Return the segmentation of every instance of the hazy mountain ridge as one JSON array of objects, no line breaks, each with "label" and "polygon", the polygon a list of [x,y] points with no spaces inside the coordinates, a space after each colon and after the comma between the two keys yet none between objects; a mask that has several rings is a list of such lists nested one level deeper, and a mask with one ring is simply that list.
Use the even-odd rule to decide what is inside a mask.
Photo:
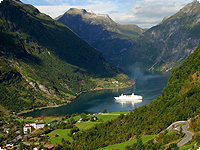
[{"label": "hazy mountain ridge", "polygon": [[[175,66],[180,64],[193,52],[196,47],[200,45],[200,33],[199,29],[200,25],[200,6],[199,2],[195,0],[191,3],[187,5],[183,8],[176,14],[166,18],[158,25],[151,28],[142,34],[134,44],[130,51],[129,50],[122,60],[124,60],[128,62],[122,62],[121,68],[124,68],[124,66],[133,64],[138,62],[142,64],[142,66],[148,69],[157,69],[166,71],[170,70]],[[147,62],[143,62],[144,59]]]},{"label": "hazy mountain ridge", "polygon": [[94,49],[81,39],[68,28],[60,23],[52,19],[48,16],[39,12],[36,8],[31,5],[24,4],[19,1],[11,0],[4,0],[0,5],[0,48],[1,64],[0,73],[1,98],[0,105],[2,105],[13,111],[17,111],[44,106],[51,106],[64,103],[73,98],[79,93],[83,91],[105,88],[113,88],[118,86],[111,84],[111,80],[118,80],[123,83],[123,86],[131,85],[132,83],[128,80],[128,76],[124,74],[118,69],[106,63],[101,53]]},{"label": "hazy mountain ridge", "polygon": [[107,15],[98,15],[90,11],[83,9],[72,8],[69,10],[63,15],[57,18],[58,21],[66,25],[79,35],[79,36],[91,45],[101,52],[102,52],[106,60],[110,63],[116,66],[117,66],[123,54],[123,52],[127,50],[132,45],[132,41],[137,38],[142,32],[146,31],[142,29],[135,25],[121,25],[116,23]]},{"label": "hazy mountain ridge", "polygon": [[200,22],[200,3],[196,0],[187,5],[174,15],[170,16],[164,18],[162,22],[146,31],[137,27],[133,25],[120,25],[111,20],[108,15],[97,15],[93,12],[82,9],[71,9],[59,18],[58,21],[68,26],[82,38],[84,39],[98,50],[102,52],[106,59],[111,63],[116,66],[118,66],[124,70],[130,72],[132,68],[139,65],[143,69],[170,71],[174,67],[179,65],[193,52],[196,47],[200,45],[200,34],[199,30]]}]

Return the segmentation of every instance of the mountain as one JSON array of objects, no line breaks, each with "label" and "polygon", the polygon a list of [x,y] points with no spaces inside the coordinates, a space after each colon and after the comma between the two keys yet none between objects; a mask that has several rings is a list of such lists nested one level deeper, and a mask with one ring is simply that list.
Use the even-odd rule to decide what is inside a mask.
[{"label": "mountain", "polygon": [[[126,115],[121,115],[115,120],[100,124],[86,131],[82,131],[77,133],[73,136],[74,140],[74,148],[79,146],[79,149],[99,149],[106,146],[131,140],[136,138],[136,135],[155,135],[166,129],[170,124],[176,121],[185,120],[192,118],[200,114],[200,51],[200,47],[198,47],[191,56],[186,59],[181,66],[177,67],[173,72],[168,82],[167,86],[159,97],[151,102],[148,106],[146,105],[133,110],[130,114]],[[166,149],[163,147],[161,148],[162,145],[158,145],[159,147],[153,149]],[[155,140],[152,142],[154,146],[156,145]],[[151,147],[146,149],[152,149]],[[164,145],[167,146],[167,143]]]},{"label": "mountain", "polygon": [[144,29],[137,27],[139,26],[133,25],[121,25],[114,22],[108,15],[104,15],[102,14],[98,15],[93,12],[89,10],[73,8],[69,10],[61,16],[59,16],[56,20],[66,25],[79,35],[79,36],[91,45],[101,52],[102,52],[106,60],[110,63],[116,66],[117,66],[123,54],[128,48],[132,46],[132,41],[133,41],[140,35],[144,32]]},{"label": "mountain", "polygon": [[76,9],[72,8],[63,15],[58,17],[58,21],[68,26],[82,38],[86,40],[87,42],[98,50],[102,52],[108,62],[112,64],[121,68],[127,72],[131,72],[132,69],[139,66],[144,69],[167,71],[169,71],[173,68],[181,64],[200,44],[200,33],[199,29],[200,23],[200,6],[199,1],[195,0],[187,5],[174,15],[170,16],[164,18],[162,22],[146,31],[134,25],[119,25],[112,21],[108,15],[97,15],[90,11],[82,9]]},{"label": "mountain", "polygon": [[[54,106],[59,104],[68,103],[71,99],[76,97],[80,93],[84,91],[106,88],[113,88],[130,86],[132,83],[127,76],[120,70],[115,67],[109,65],[104,59],[101,53],[90,46],[67,27],[44,14],[39,12],[36,8],[31,5],[24,4],[18,0],[5,0],[0,3],[0,85],[0,107],[3,108],[18,112],[23,110],[32,109],[44,106]],[[114,80],[119,80],[119,84],[111,84]]]},{"label": "mountain", "polygon": [[177,13],[169,17],[165,17],[161,23],[151,28],[142,34],[133,44],[132,48],[124,54],[120,65],[118,65],[122,68],[126,68],[127,66],[131,66],[135,64],[141,64],[141,67],[148,69],[154,70],[154,69],[166,71],[172,70],[172,68],[181,64],[200,44],[200,6],[199,1],[195,0],[191,3],[190,3],[184,7]]}]

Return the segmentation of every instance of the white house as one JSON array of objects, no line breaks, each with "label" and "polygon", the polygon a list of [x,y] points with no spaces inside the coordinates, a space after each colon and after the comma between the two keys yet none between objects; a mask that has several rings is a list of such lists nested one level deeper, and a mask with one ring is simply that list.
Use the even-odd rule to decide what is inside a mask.
[{"label": "white house", "polygon": [[29,130],[30,133],[31,131],[31,126],[29,124],[25,124],[23,128],[24,134],[27,134]]},{"label": "white house", "polygon": [[4,132],[8,134],[10,129],[8,128],[4,128]]},{"label": "white house", "polygon": [[41,123],[37,122],[39,123],[29,123],[31,127],[32,126],[35,130],[36,129],[44,128],[45,124],[44,122],[39,122]]},{"label": "white house", "polygon": [[5,145],[7,146],[6,147],[9,149],[11,149],[13,147],[13,143],[9,143]]},{"label": "white house", "polygon": [[30,133],[31,131],[31,127],[32,127],[37,130],[37,129],[44,128],[45,124],[44,122],[39,122],[41,123],[31,123],[25,124],[23,130],[24,128],[24,133],[27,134],[29,129]]}]

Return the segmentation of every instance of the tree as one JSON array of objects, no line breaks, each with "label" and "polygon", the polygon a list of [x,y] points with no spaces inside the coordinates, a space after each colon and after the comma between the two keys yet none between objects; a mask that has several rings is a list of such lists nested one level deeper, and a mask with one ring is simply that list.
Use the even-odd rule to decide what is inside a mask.
[{"label": "tree", "polygon": [[106,113],[107,111],[108,110],[104,108],[103,111],[103,113]]},{"label": "tree", "polygon": [[21,141],[19,145],[20,145],[20,150],[22,150],[26,147],[25,146]]},{"label": "tree", "polygon": [[79,131],[79,128],[75,126],[70,130],[70,135],[73,135],[74,133]]},{"label": "tree", "polygon": [[30,133],[30,129],[28,129],[27,132],[28,135]]},{"label": "tree", "polygon": [[76,122],[74,118],[70,118],[69,122],[72,124],[75,124]]},{"label": "tree", "polygon": [[180,128],[180,134],[182,134],[183,129],[181,125]]},{"label": "tree", "polygon": [[24,121],[21,121],[20,124],[20,135],[23,136],[24,134],[23,128],[24,124]]},{"label": "tree", "polygon": [[82,122],[83,121],[88,121],[88,118],[86,114],[85,113],[81,113]]}]

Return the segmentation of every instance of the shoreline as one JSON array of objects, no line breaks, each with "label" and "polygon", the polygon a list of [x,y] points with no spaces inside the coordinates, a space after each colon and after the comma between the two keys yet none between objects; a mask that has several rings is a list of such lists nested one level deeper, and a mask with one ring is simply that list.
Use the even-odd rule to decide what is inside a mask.
[{"label": "shoreline", "polygon": [[36,108],[29,110],[27,110],[17,113],[17,116],[23,116],[25,114],[35,111],[44,109],[53,108],[59,107],[67,105],[71,103],[71,101],[69,101],[66,103],[52,106],[47,106]]},{"label": "shoreline", "polygon": [[26,110],[18,113],[15,115],[19,116],[23,116],[25,114],[39,110],[51,108],[55,108],[68,105],[74,100],[80,96],[80,95],[84,93],[96,91],[107,90],[122,89],[128,88],[133,86],[135,83],[134,83],[130,86],[125,87],[111,88],[97,88],[86,91],[83,91],[76,94],[78,95],[74,98],[70,100],[67,101],[69,102],[61,104],[52,106],[47,106],[36,108],[30,110]]}]

